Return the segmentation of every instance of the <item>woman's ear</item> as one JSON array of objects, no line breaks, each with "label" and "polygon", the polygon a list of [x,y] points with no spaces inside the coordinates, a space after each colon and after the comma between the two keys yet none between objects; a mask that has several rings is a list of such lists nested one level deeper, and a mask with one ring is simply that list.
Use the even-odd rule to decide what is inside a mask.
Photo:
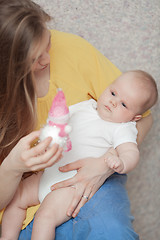
[{"label": "woman's ear", "polygon": [[142,117],[142,115],[137,115],[131,120],[133,121],[137,121],[141,119]]}]

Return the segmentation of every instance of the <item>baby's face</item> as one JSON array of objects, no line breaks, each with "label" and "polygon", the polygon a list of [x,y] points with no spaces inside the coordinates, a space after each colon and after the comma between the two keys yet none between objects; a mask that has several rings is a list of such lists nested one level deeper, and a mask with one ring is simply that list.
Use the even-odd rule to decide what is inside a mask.
[{"label": "baby's face", "polygon": [[102,94],[98,100],[97,105],[97,110],[99,114],[100,117],[104,120],[114,122],[123,122],[134,121],[137,114],[140,110],[142,105],[142,103],[145,97],[143,95],[139,86],[134,80],[132,76],[124,75],[125,76],[122,75],[116,80],[107,88],[105,90]]}]

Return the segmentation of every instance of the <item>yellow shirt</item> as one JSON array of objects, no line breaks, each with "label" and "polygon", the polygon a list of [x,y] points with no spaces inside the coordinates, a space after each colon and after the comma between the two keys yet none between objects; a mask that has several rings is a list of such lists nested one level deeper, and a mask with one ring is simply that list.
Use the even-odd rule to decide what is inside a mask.
[{"label": "yellow shirt", "polygon": [[[92,97],[97,100],[97,99],[104,90],[112,81],[118,77],[121,73],[110,61],[88,42],[80,37],[75,35],[61,32],[55,30],[51,30],[51,38],[50,61],[50,85],[48,93],[45,97],[39,98],[37,103],[38,109],[38,123],[37,130],[45,124],[52,101],[57,91],[57,87],[62,88],[65,94],[68,106],[76,103],[82,101],[89,99]],[[26,220],[24,221],[23,228],[25,228],[33,218],[35,213],[38,209],[39,205],[37,206],[28,208]]]},{"label": "yellow shirt", "polygon": [[117,77],[122,73],[105,57],[96,49],[89,43],[85,40],[75,35],[52,30],[51,33],[50,66],[50,86],[48,94],[45,97],[38,99],[38,116],[39,122],[38,127],[45,124],[51,104],[52,100],[56,93],[58,87],[62,88],[65,94],[68,106],[91,98],[89,95],[96,99],[97,99],[107,86]]}]

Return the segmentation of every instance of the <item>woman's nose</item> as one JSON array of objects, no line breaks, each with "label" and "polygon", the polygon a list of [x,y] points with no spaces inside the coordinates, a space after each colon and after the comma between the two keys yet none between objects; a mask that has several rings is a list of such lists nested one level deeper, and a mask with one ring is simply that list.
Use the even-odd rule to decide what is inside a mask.
[{"label": "woman's nose", "polygon": [[39,60],[39,64],[42,65],[46,65],[50,63],[50,56],[48,52],[47,52],[43,53],[43,54]]}]

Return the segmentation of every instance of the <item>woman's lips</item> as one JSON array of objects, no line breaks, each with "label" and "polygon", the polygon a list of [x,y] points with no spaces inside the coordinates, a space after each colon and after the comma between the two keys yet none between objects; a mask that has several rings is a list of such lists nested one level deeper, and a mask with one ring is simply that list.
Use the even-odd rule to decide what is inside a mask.
[{"label": "woman's lips", "polygon": [[41,69],[42,70],[46,69],[48,66],[48,64],[44,65]]}]

